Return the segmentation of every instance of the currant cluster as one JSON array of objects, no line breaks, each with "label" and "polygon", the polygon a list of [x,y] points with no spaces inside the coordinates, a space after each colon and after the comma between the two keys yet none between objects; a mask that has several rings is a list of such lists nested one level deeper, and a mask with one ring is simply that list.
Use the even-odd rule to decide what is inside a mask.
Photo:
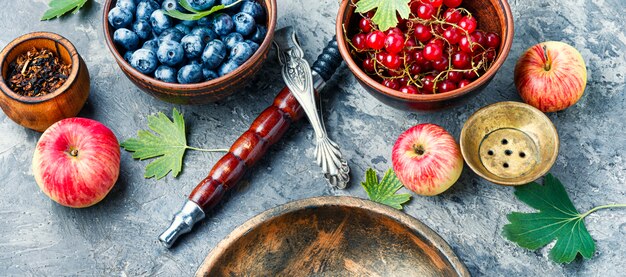
[{"label": "currant cluster", "polygon": [[358,32],[349,41],[353,49],[352,54],[362,60],[362,67],[369,75],[373,76],[385,86],[409,94],[428,94],[448,92],[468,85],[486,71],[494,63],[501,40],[498,34],[477,29],[477,20],[469,11],[461,7],[462,0],[411,0],[411,13],[408,19],[398,18],[399,24],[383,33],[372,21],[375,10],[361,16]]}]

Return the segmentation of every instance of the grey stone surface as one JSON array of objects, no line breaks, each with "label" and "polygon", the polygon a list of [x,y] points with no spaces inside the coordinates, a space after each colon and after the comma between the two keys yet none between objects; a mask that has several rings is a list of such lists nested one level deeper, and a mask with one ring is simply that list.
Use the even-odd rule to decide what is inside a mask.
[{"label": "grey stone surface", "polygon": [[[457,137],[465,120],[481,106],[505,100],[519,101],[512,79],[514,63],[525,48],[542,41],[555,40],[567,42],[581,51],[588,66],[589,82],[585,95],[577,105],[563,112],[549,114],[561,135],[561,151],[552,172],[562,180],[578,208],[583,211],[600,204],[626,202],[626,167],[624,157],[626,120],[625,81],[626,67],[625,2],[621,0],[511,0],[516,26],[515,41],[508,60],[485,91],[465,105],[436,113],[422,114],[399,111],[382,105],[364,91],[346,68],[342,68],[325,92],[324,109],[331,136],[340,143],[352,166],[354,180],[348,191],[333,191],[326,186],[311,159],[313,154],[312,129],[306,124],[297,124],[288,133],[251,172],[234,193],[174,248],[168,251],[157,242],[157,236],[169,223],[171,215],[182,205],[187,195],[207,173],[220,155],[192,152],[186,154],[184,170],[178,179],[147,180],[142,177],[146,162],[133,161],[129,153],[123,152],[120,180],[108,197],[95,207],[84,209],[64,208],[49,200],[37,187],[30,168],[32,153],[40,134],[18,126],[0,113],[0,271],[0,275],[111,275],[126,276],[149,275],[174,276],[191,275],[211,249],[225,236],[244,221],[267,209],[294,200],[323,195],[348,195],[366,197],[359,185],[367,168],[372,167],[381,172],[391,167],[390,150],[397,136],[412,125],[424,122],[440,124]],[[283,85],[275,58],[271,56],[262,73],[247,89],[225,101],[197,107],[177,106],[156,100],[138,90],[121,73],[104,43],[101,18],[103,0],[92,1],[77,15],[48,22],[37,20],[46,8],[47,0],[17,1],[1,0],[0,5],[0,48],[21,34],[33,31],[52,31],[62,34],[75,44],[91,71],[92,90],[88,103],[80,115],[98,120],[109,126],[122,141],[146,126],[147,115],[177,107],[187,115],[190,145],[202,147],[228,147],[269,103]],[[623,276],[626,268],[626,210],[602,211],[587,218],[588,229],[598,245],[593,260],[577,260],[568,265],[558,265],[547,259],[548,250],[526,251],[500,236],[508,212],[529,209],[514,198],[511,188],[493,185],[479,178],[466,167],[460,181],[444,195],[430,198],[415,196],[405,211],[427,224],[446,239],[474,275],[509,276]],[[308,58],[312,61],[333,33],[338,0],[279,0],[279,26],[296,25]]]}]

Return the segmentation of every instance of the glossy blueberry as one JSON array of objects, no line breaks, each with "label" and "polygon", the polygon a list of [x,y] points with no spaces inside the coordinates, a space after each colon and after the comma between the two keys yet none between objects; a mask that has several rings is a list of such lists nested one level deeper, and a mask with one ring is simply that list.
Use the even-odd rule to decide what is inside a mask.
[{"label": "glossy blueberry", "polygon": [[215,0],[183,0],[186,1],[193,9],[201,11],[207,10],[214,6],[215,4]]},{"label": "glossy blueberry", "polygon": [[208,69],[214,69],[218,68],[225,58],[227,54],[227,50],[225,45],[222,41],[218,40],[213,40],[208,43],[204,50],[202,54],[202,59],[204,66]]},{"label": "glossy blueberry", "polygon": [[177,78],[178,82],[182,84],[187,84],[198,83],[202,81],[204,76],[203,75],[202,68],[200,65],[194,64],[189,64],[180,68]]},{"label": "glossy blueberry", "polygon": [[198,26],[212,27],[212,24],[213,18],[208,16],[206,17],[204,17],[196,21],[195,21]]},{"label": "glossy blueberry", "polygon": [[126,50],[134,50],[138,48],[139,42],[139,37],[134,32],[129,30],[125,28],[119,28],[121,29],[117,29],[114,33],[114,42]]},{"label": "glossy blueberry", "polygon": [[230,51],[237,43],[245,41],[242,35],[238,33],[232,33],[222,38],[222,40],[226,46],[228,51]]},{"label": "glossy blueberry", "polygon": [[221,36],[225,36],[231,33],[234,29],[234,23],[232,19],[228,14],[222,13],[215,16],[212,23],[213,30],[219,35]]},{"label": "glossy blueberry", "polygon": [[250,39],[251,40],[259,44],[262,43],[265,38],[267,34],[267,29],[266,27],[261,25],[257,25],[256,28],[256,30]]},{"label": "glossy blueberry", "polygon": [[259,44],[257,44],[257,43],[250,40],[245,40],[246,43],[249,44],[254,54],[259,48]]},{"label": "glossy blueberry", "polygon": [[185,34],[190,34],[191,32],[191,27],[186,25],[187,24],[180,23],[176,25],[175,28],[179,30]]},{"label": "glossy blueberry", "polygon": [[205,68],[203,68],[203,76],[206,81],[212,80],[218,78],[219,76],[215,71]]},{"label": "glossy blueberry", "polygon": [[180,42],[181,40],[185,35],[185,34],[178,29],[173,27],[164,31],[159,35],[158,40],[159,44],[161,44],[165,41],[173,41]]},{"label": "glossy blueberry", "polygon": [[184,11],[186,11],[179,5],[178,0],[164,0],[161,5],[162,9],[167,11],[171,11],[175,10],[183,12]]},{"label": "glossy blueberry", "polygon": [[202,26],[198,26],[194,28],[193,28],[191,32],[192,35],[195,35],[200,37],[204,43],[204,44],[208,43],[208,42],[218,38],[217,34],[214,31],[207,27]]},{"label": "glossy blueberry", "polygon": [[155,53],[157,53],[159,46],[158,40],[156,39],[151,39],[153,40],[149,40],[145,41],[142,47],[143,49],[147,49],[152,51]]},{"label": "glossy blueberry", "polygon": [[150,74],[156,70],[158,63],[155,53],[150,50],[146,49],[139,49],[133,53],[130,64],[134,68],[144,74]]},{"label": "glossy blueberry", "polygon": [[162,43],[160,43],[157,53],[157,57],[161,63],[170,66],[174,66],[181,63],[184,57],[184,51],[182,46],[178,42],[169,40],[171,41],[165,41]]},{"label": "glossy blueberry", "polygon": [[156,79],[164,82],[171,83],[177,83],[177,70],[169,66],[161,65],[156,70],[154,74],[155,78]]},{"label": "glossy blueberry", "polygon": [[231,72],[238,68],[239,64],[238,66],[237,63],[232,60],[229,60],[229,61],[221,65],[218,70],[218,73],[220,77],[226,75]]},{"label": "glossy blueberry", "polygon": [[264,9],[262,5],[256,1],[250,0],[245,0],[241,5],[240,12],[246,13],[250,15],[257,21],[262,22],[265,18],[265,13]]},{"label": "glossy blueberry", "polygon": [[136,14],[136,18],[139,19],[150,20],[152,13],[160,8],[160,5],[156,2],[152,0],[146,0],[139,2],[137,5]]},{"label": "glossy blueberry", "polygon": [[256,31],[256,26],[255,19],[250,15],[246,13],[240,12],[233,16],[233,20],[236,32],[242,34],[240,35],[246,36],[250,35],[254,32]]},{"label": "glossy blueberry", "polygon": [[198,20],[183,20],[185,21],[181,21],[181,23],[191,28],[195,27],[197,25],[197,21],[200,21]]},{"label": "glossy blueberry", "polygon": [[156,34],[160,34],[164,31],[172,27],[173,25],[172,19],[168,16],[161,10],[155,10],[150,17],[150,22],[152,26],[153,30]]},{"label": "glossy blueberry", "polygon": [[118,0],[116,3],[116,7],[118,7],[127,11],[134,15],[136,11],[136,4],[134,0]]},{"label": "glossy blueberry", "polygon": [[252,48],[248,43],[244,42],[238,42],[232,49],[230,53],[230,60],[234,62],[238,65],[241,65],[247,61],[254,53],[253,49]]},{"label": "glossy blueberry", "polygon": [[139,19],[133,24],[132,28],[134,32],[138,35],[140,39],[145,40],[149,38],[152,34],[152,29],[151,24],[147,21],[143,19]]},{"label": "glossy blueberry", "polygon": [[115,29],[117,29],[129,26],[132,23],[133,17],[132,13],[119,7],[115,7],[109,12],[108,16],[108,20],[110,25]]},{"label": "glossy blueberry", "polygon": [[124,55],[124,57],[123,57],[125,61],[129,63],[131,62],[131,58],[134,52],[135,51],[127,51]]},{"label": "glossy blueberry", "polygon": [[[220,4],[221,4],[225,6],[229,6],[239,1],[240,0],[220,0]],[[228,10],[237,10],[241,5],[241,3],[238,4],[233,6]]]},{"label": "glossy blueberry", "polygon": [[204,49],[205,44],[201,38],[199,36],[195,35],[187,35],[182,38],[181,43],[185,52],[186,57],[192,59],[194,59],[200,57]]}]

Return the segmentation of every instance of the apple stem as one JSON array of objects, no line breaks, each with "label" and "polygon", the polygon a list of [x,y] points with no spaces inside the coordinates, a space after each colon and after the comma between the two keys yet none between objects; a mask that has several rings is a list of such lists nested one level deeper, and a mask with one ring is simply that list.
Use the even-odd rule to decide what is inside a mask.
[{"label": "apple stem", "polygon": [[73,148],[70,152],[70,155],[74,157],[77,157],[78,155],[78,150],[74,149]]},{"label": "apple stem", "polygon": [[551,68],[551,64],[552,62],[548,54],[547,47],[546,45],[543,45],[543,52],[545,61],[544,65],[544,69],[545,71],[549,71]]},{"label": "apple stem", "polygon": [[421,155],[420,156],[424,154],[425,152],[424,148],[420,145],[413,145],[413,149],[417,155]]}]

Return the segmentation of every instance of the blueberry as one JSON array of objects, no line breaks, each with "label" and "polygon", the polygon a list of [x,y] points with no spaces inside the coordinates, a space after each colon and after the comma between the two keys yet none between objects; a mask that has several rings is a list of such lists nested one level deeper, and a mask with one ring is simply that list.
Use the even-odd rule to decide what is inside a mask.
[{"label": "blueberry", "polygon": [[201,11],[207,10],[214,6],[215,4],[215,0],[183,0],[186,1],[193,9]]},{"label": "blueberry", "polygon": [[259,44],[262,43],[265,38],[267,34],[267,29],[266,27],[261,25],[257,25],[256,30],[250,39],[251,40]]},{"label": "blueberry", "polygon": [[132,13],[119,7],[113,7],[115,8],[111,9],[108,15],[108,19],[109,23],[113,28],[117,29],[129,26],[132,23],[133,17]]},{"label": "blueberry", "polygon": [[149,22],[143,19],[139,19],[133,24],[132,28],[134,32],[138,35],[140,39],[145,40],[149,38],[152,34],[152,28]]},{"label": "blueberry", "polygon": [[158,58],[160,62],[166,65],[170,66],[174,66],[182,62],[184,57],[184,51],[182,46],[178,42],[169,40],[171,41],[165,41],[160,44],[157,53]]},{"label": "blueberry", "polygon": [[245,42],[238,42],[232,49],[230,53],[230,60],[234,62],[238,65],[241,65],[247,61],[254,53],[254,52],[249,44]]},{"label": "blueberry", "polygon": [[244,40],[243,36],[241,34],[237,33],[232,33],[222,38],[222,40],[225,44],[227,48],[228,52],[229,51],[239,42],[243,42]]},{"label": "blueberry", "polygon": [[221,65],[219,69],[218,68],[218,73],[220,77],[226,75],[231,72],[238,68],[238,66],[233,60],[229,60],[229,61]]},{"label": "blueberry", "polygon": [[259,48],[259,44],[257,44],[257,43],[250,40],[245,40],[245,42],[249,45],[250,45],[251,48],[253,53],[255,53]]},{"label": "blueberry", "polygon": [[[240,0],[220,0],[220,3],[225,6],[229,6],[234,4],[235,3],[239,1]],[[238,9],[241,4],[240,2],[239,4],[232,6],[233,9]]]},{"label": "blueberry", "polygon": [[152,0],[144,0],[146,1],[142,1],[137,4],[136,14],[136,18],[139,19],[150,20],[150,18],[153,12],[159,9],[160,7],[158,3]]},{"label": "blueberry", "polygon": [[142,47],[143,49],[147,49],[152,51],[155,53],[157,53],[159,46],[158,40],[157,39],[153,39],[151,40],[145,41]]},{"label": "blueberry", "polygon": [[156,70],[154,74],[155,78],[156,79],[164,82],[173,83],[177,83],[177,73],[175,69],[171,67],[163,65],[160,65]]},{"label": "blueberry", "polygon": [[139,49],[132,54],[131,61],[131,66],[139,71],[144,74],[150,74],[156,70],[158,62],[155,53],[150,50],[146,49]]},{"label": "blueberry", "polygon": [[214,69],[218,67],[224,60],[227,54],[226,46],[222,41],[218,40],[214,40],[209,42],[205,48],[202,55],[202,59],[204,66],[208,69]]},{"label": "blueberry", "polygon": [[196,24],[199,26],[211,27],[212,25],[212,17],[204,17],[196,21]]},{"label": "blueberry", "polygon": [[214,31],[207,27],[202,26],[198,26],[194,28],[193,28],[191,32],[192,36],[193,35],[199,36],[202,40],[205,45],[207,43],[219,37],[217,35]]},{"label": "blueberry", "polygon": [[123,57],[125,61],[127,61],[129,63],[131,62],[131,58],[134,52],[135,51],[127,51],[124,55],[124,57]]},{"label": "blueberry", "polygon": [[213,27],[213,29],[217,34],[221,36],[225,36],[231,33],[234,29],[234,23],[231,17],[227,14],[222,13],[215,16],[212,23]]},{"label": "blueberry", "polygon": [[179,30],[184,34],[190,34],[191,32],[191,27],[183,23],[180,23],[176,25],[175,28]]},{"label": "blueberry", "polygon": [[131,31],[125,28],[119,28],[121,29],[117,29],[114,33],[114,42],[118,45],[122,47],[127,50],[134,50],[138,48],[139,43],[139,39],[138,35]]},{"label": "blueberry", "polygon": [[150,17],[150,21],[153,29],[156,34],[159,34],[168,29],[172,27],[172,19],[168,16],[161,10],[155,10]]},{"label": "blueberry", "polygon": [[190,58],[191,59],[198,58],[202,54],[205,44],[203,40],[199,36],[195,35],[186,35],[186,36],[182,38],[181,43],[185,52],[186,57]]},{"label": "blueberry", "polygon": [[118,0],[116,4],[116,7],[118,7],[127,11],[131,13],[131,14],[135,14],[136,10],[136,4],[134,0]]},{"label": "blueberry", "polygon": [[259,3],[255,1],[245,0],[241,5],[240,12],[246,13],[250,15],[257,21],[262,22],[265,18],[265,12],[263,6]]},{"label": "blueberry", "polygon": [[242,34],[240,35],[246,36],[250,35],[254,32],[256,31],[256,26],[255,19],[250,15],[246,13],[241,12],[233,16],[233,20],[236,32]]},{"label": "blueberry", "polygon": [[191,28],[195,27],[197,25],[197,21],[200,21],[198,20],[183,20],[185,21],[181,21],[181,23]]},{"label": "blueberry", "polygon": [[178,0],[164,0],[161,5],[162,9],[167,11],[171,11],[175,10],[183,12],[184,11],[186,11],[179,5]]},{"label": "blueberry", "polygon": [[173,41],[180,42],[182,38],[183,38],[185,34],[178,29],[176,28],[169,28],[161,33],[158,38],[159,45],[160,44],[161,44],[165,41]]},{"label": "blueberry", "polygon": [[178,82],[182,84],[186,84],[197,83],[201,82],[204,76],[203,75],[202,68],[200,65],[194,64],[189,64],[180,68],[177,78]]},{"label": "blueberry", "polygon": [[203,76],[206,81],[209,81],[217,78],[220,76],[214,71],[209,69],[203,68]]}]

